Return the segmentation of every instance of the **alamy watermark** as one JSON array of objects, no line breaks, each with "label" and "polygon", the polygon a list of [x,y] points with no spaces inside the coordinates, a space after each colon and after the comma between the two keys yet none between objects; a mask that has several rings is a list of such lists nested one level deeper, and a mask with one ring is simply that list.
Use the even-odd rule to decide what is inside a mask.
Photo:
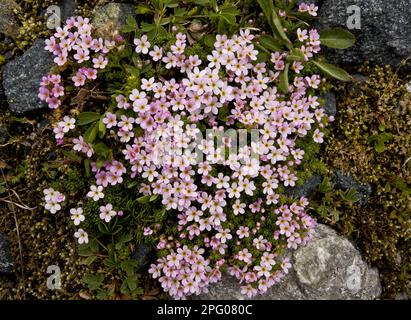
[{"label": "alamy watermark", "polygon": [[58,290],[62,289],[61,282],[61,272],[60,268],[56,265],[49,265],[47,269],[47,274],[51,274],[47,279],[47,288],[51,290]]},{"label": "alamy watermark", "polygon": [[60,7],[56,5],[53,5],[48,7],[46,12],[47,18],[47,28],[53,30],[59,28],[57,27],[61,27],[61,11]]},{"label": "alamy watermark", "polygon": [[355,5],[350,5],[352,6],[347,7],[347,13],[349,16],[346,23],[348,29],[352,30],[355,29],[361,29],[361,9],[360,7]]}]

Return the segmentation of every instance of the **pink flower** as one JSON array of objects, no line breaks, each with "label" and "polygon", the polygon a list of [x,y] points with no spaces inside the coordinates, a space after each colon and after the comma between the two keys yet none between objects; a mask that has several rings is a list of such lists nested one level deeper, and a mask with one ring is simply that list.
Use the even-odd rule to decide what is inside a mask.
[{"label": "pink flower", "polygon": [[106,128],[108,129],[112,128],[112,127],[117,125],[117,119],[115,114],[108,112],[103,119],[103,123],[106,124]]},{"label": "pink flower", "polygon": [[126,97],[122,95],[118,95],[117,97],[116,95],[116,101],[118,104],[118,108],[123,109],[127,109],[131,106],[130,105],[128,102]]},{"label": "pink flower", "polygon": [[101,219],[108,223],[113,217],[117,215],[117,213],[113,210],[111,209],[113,208],[111,204],[107,204],[106,206],[101,206],[100,209],[100,215],[99,215]]},{"label": "pink flower", "polygon": [[49,108],[53,109],[57,109],[61,104],[61,100],[60,100],[56,97],[50,97],[46,99],[46,101],[48,104]]},{"label": "pink flower", "polygon": [[149,55],[152,57],[153,61],[158,61],[162,58],[163,54],[163,49],[158,47],[159,46],[155,45],[152,51],[149,52]]},{"label": "pink flower", "polygon": [[258,291],[250,284],[241,287],[241,293],[249,298],[251,298],[257,295]]},{"label": "pink flower", "polygon": [[107,66],[108,62],[108,58],[107,60],[103,55],[99,55],[97,58],[93,58],[92,63],[93,61],[93,67],[96,69],[103,69]]},{"label": "pink flower", "polygon": [[316,129],[313,134],[313,140],[318,143],[323,143],[324,139],[323,141],[324,134],[317,129]]},{"label": "pink flower", "polygon": [[131,131],[133,127],[135,120],[134,118],[125,116],[126,115],[121,115],[121,120],[117,125],[121,130],[126,131]]},{"label": "pink flower", "polygon": [[143,234],[145,235],[143,236],[149,236],[153,234],[153,230],[151,228],[147,227],[145,227],[144,230]]},{"label": "pink flower", "polygon": [[87,78],[86,77],[83,73],[79,72],[78,71],[76,75],[72,77],[72,81],[73,81],[75,86],[77,87],[82,86],[84,85]]},{"label": "pink flower", "polygon": [[239,237],[239,239],[245,238],[249,237],[250,233],[249,235],[249,229],[248,227],[240,226],[236,233]]},{"label": "pink flower", "polygon": [[90,58],[88,50],[86,50],[78,49],[76,54],[73,56],[75,60],[77,60],[78,63],[81,63],[90,59]]}]

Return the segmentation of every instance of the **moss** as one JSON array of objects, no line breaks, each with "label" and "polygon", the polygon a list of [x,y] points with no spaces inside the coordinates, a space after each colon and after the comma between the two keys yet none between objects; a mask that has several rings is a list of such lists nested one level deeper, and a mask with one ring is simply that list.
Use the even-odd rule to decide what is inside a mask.
[{"label": "moss", "polygon": [[[359,182],[371,184],[373,192],[366,205],[343,203],[338,193],[328,194],[328,203],[333,206],[332,215],[337,209],[339,218],[331,220],[343,233],[352,238],[362,251],[368,262],[379,268],[382,281],[384,298],[394,298],[399,292],[411,290],[410,278],[411,270],[411,209],[410,186],[411,180],[409,159],[411,151],[411,141],[409,133],[411,120],[410,112],[411,108],[410,95],[406,90],[403,82],[398,75],[389,68],[378,67],[374,69],[364,65],[359,71],[368,75],[368,79],[364,84],[356,83],[338,87],[337,92],[338,114],[330,135],[323,160],[332,168],[340,169],[350,174]],[[385,133],[393,136],[391,140],[385,142],[383,150],[379,149],[372,138]],[[322,220],[329,223],[331,219],[323,216]]]}]

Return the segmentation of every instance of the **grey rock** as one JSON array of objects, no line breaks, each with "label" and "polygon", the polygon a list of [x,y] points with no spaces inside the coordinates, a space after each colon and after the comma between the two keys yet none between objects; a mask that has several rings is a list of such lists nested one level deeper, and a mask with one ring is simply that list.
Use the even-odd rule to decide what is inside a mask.
[{"label": "grey rock", "polygon": [[337,113],[336,101],[336,97],[334,93],[330,91],[324,94],[323,94],[321,98],[325,99],[325,103],[323,107],[325,112],[328,116],[335,116]]},{"label": "grey rock", "polygon": [[304,182],[302,186],[300,186],[292,188],[285,188],[285,194],[291,197],[298,198],[304,196],[306,197],[313,194],[322,180],[321,176],[317,174],[316,174]]},{"label": "grey rock", "polygon": [[372,191],[371,185],[367,184],[364,185],[359,183],[354,180],[352,176],[339,170],[335,170],[332,178],[336,188],[340,189],[345,190],[352,188],[356,190],[358,199],[360,204],[365,204],[367,201]]},{"label": "grey rock", "polygon": [[[359,252],[350,241],[340,236],[328,226],[318,224],[314,239],[306,246],[295,250],[292,254],[293,267],[283,280],[278,284],[274,286],[263,296],[258,296],[253,299],[258,300],[320,300],[324,299],[343,300],[361,299],[365,300],[378,298],[381,294],[381,288],[378,271],[369,267],[362,259]],[[212,285],[207,293],[193,298],[203,300],[215,300],[246,299],[240,292],[240,285],[236,279],[224,274],[222,281]]]},{"label": "grey rock", "polygon": [[136,270],[137,272],[141,271],[150,263],[151,259],[153,256],[153,252],[152,248],[144,244],[137,247],[137,248],[132,255],[132,258],[137,261],[138,265],[137,264]]},{"label": "grey rock", "polygon": [[135,16],[135,6],[131,4],[115,3],[109,3],[108,5],[96,7],[93,11],[93,18],[92,22],[94,27],[99,31],[103,33],[108,31],[119,30],[126,22],[127,17],[130,15]]},{"label": "grey rock", "polygon": [[21,7],[13,0],[2,0],[0,3],[0,33],[12,38],[16,38],[19,34],[20,27],[14,15],[13,10]]},{"label": "grey rock", "polygon": [[[358,6],[361,11],[361,28],[358,30],[351,30],[357,39],[356,44],[351,48],[344,50],[339,50],[329,49],[325,50],[328,60],[336,64],[353,65],[358,65],[367,60],[374,64],[398,66],[401,61],[411,55],[411,18],[411,6],[409,0],[397,0],[393,1],[381,0],[323,0],[319,13],[319,21],[314,25],[319,29],[338,27],[347,28],[347,20],[353,13],[347,13],[347,8],[352,5]],[[408,61],[405,67],[409,70],[411,69],[411,61]]]},{"label": "grey rock", "polygon": [[302,290],[307,298],[324,299],[371,299],[379,297],[381,293],[381,287],[377,270],[369,268],[365,262],[363,261],[359,252],[350,241],[338,235],[334,230],[324,225],[319,225],[317,229],[315,239],[306,246],[299,249],[294,252],[294,268],[297,278]]},{"label": "grey rock", "polygon": [[76,4],[74,0],[63,0],[57,5],[59,6],[61,11],[60,11],[62,23],[64,24],[67,19],[75,15]]},{"label": "grey rock", "polygon": [[14,260],[10,252],[9,244],[7,238],[4,234],[0,233],[0,274],[11,274],[14,264]]},{"label": "grey rock", "polygon": [[20,116],[29,112],[45,108],[47,105],[38,98],[39,85],[42,77],[48,73],[53,65],[53,58],[52,54],[43,49],[45,45],[43,39],[37,39],[32,46],[21,56],[7,63],[4,68],[3,79],[3,85],[9,106],[10,110],[16,115]]}]

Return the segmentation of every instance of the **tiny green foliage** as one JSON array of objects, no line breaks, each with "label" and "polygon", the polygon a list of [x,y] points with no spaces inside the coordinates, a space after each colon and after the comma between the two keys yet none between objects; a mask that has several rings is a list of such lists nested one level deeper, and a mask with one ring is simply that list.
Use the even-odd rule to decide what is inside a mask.
[{"label": "tiny green foliage", "polygon": [[409,133],[410,115],[410,94],[406,89],[403,81],[397,72],[393,72],[389,67],[380,67],[372,68],[366,64],[358,70],[367,76],[366,81],[338,88],[338,110],[335,125],[331,130],[324,159],[330,167],[339,169],[349,173],[358,181],[372,185],[372,192],[367,202],[362,204],[356,201],[356,193],[352,190],[334,191],[325,179],[318,189],[325,194],[317,211],[327,223],[332,217],[323,206],[340,211],[340,220],[333,223],[341,232],[353,239],[370,264],[379,268],[383,289],[383,298],[393,299],[399,292],[410,292],[411,284],[406,275],[410,273],[411,265],[409,252],[411,235],[411,224],[410,191],[411,179],[409,162],[411,141]]}]

